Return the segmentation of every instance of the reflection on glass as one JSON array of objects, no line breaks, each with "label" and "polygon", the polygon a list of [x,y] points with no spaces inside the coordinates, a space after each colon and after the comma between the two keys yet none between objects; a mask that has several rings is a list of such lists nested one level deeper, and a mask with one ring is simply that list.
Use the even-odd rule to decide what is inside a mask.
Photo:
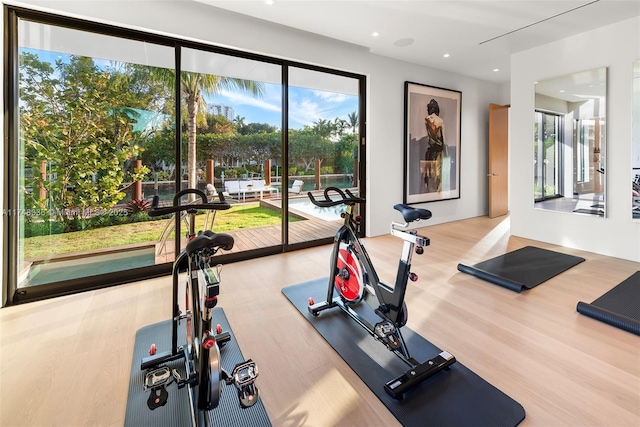
[{"label": "reflection on glass", "polygon": [[633,73],[633,115],[632,124],[633,128],[632,147],[632,171],[631,175],[632,183],[632,217],[634,221],[640,221],[640,60],[634,62]]},{"label": "reflection on glass", "polygon": [[217,212],[214,224],[210,220],[204,225],[205,215],[201,215],[204,227],[233,235],[236,242],[232,253],[282,245],[282,226],[280,177],[282,169],[282,67],[278,65],[213,52],[184,48],[181,55],[182,81],[181,100],[185,114],[183,125],[183,165],[182,188],[197,188],[215,197],[221,192],[232,205],[231,209]]},{"label": "reflection on glass", "polygon": [[534,184],[535,182],[534,196],[536,201],[546,200],[552,198],[560,197],[557,191],[558,177],[559,167],[558,160],[560,156],[559,131],[560,116],[553,114],[537,112],[534,124]]},{"label": "reflection on glass", "polygon": [[534,135],[534,199],[536,208],[578,213],[604,217],[605,213],[606,103],[606,68],[600,68],[542,81],[536,83]]},{"label": "reflection on glass", "polygon": [[283,189],[286,182],[289,199],[288,211],[290,218],[295,218],[298,222],[290,224],[289,243],[300,243],[334,236],[341,224],[341,206],[333,208],[318,208],[310,202],[306,192],[323,190],[330,186],[349,189],[357,194],[358,180],[359,117],[358,106],[359,81],[356,79],[293,67],[289,71],[290,84],[289,89],[289,175],[287,180],[283,180]]},{"label": "reflection on glass", "polygon": [[[158,181],[170,181],[163,186],[173,190],[169,171],[159,170],[146,154],[168,142],[173,147],[173,111],[169,102],[172,92],[152,76],[173,62],[172,48],[19,20],[19,146],[18,192],[18,288],[78,279],[156,264],[154,242],[161,232],[143,225],[148,204],[144,199],[158,190]],[[174,151],[161,149],[163,160],[169,161]],[[156,183],[145,187],[142,182]]]}]

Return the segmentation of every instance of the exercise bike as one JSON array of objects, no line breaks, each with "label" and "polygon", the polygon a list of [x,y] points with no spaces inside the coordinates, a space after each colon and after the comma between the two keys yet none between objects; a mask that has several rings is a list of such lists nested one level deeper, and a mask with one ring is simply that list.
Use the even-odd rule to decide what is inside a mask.
[{"label": "exercise bike", "polygon": [[[307,193],[313,204],[320,207],[329,207],[346,204],[346,211],[342,215],[345,221],[336,234],[330,264],[330,272],[326,301],[316,302],[310,297],[308,309],[312,315],[317,316],[324,310],[338,307],[409,366],[408,370],[401,375],[387,382],[384,386],[384,390],[395,399],[401,400],[407,392],[438,372],[448,369],[456,360],[454,356],[445,351],[422,363],[411,357],[400,328],[406,324],[408,316],[406,305],[404,301],[408,280],[415,281],[419,278],[410,270],[413,251],[420,255],[430,243],[428,238],[406,229],[411,222],[428,219],[432,216],[430,211],[411,207],[405,204],[397,204],[393,207],[400,212],[405,220],[404,224],[391,222],[391,234],[402,239],[404,243],[394,287],[381,282],[366,251],[359,238],[360,217],[353,214],[354,206],[365,203],[365,199],[356,196],[348,190],[343,191],[335,187],[329,187],[324,190],[324,200],[315,198],[311,192]],[[363,312],[357,309],[363,299],[375,314],[375,322],[370,321],[371,316],[363,316]],[[338,196],[334,201],[329,195]]]},{"label": "exercise bike", "polygon": [[[223,332],[219,324],[212,330],[212,311],[217,304],[221,277],[221,265],[211,265],[212,257],[220,250],[231,250],[235,242],[232,236],[208,230],[195,234],[195,220],[197,212],[201,210],[215,211],[230,209],[221,193],[219,202],[209,202],[202,190],[186,189],[177,193],[174,197],[172,206],[160,207],[158,197],[154,196],[149,216],[153,217],[185,212],[189,215],[188,243],[176,258],[172,268],[173,288],[172,305],[173,309],[171,350],[158,353],[155,344],[150,345],[149,356],[142,359],[140,368],[145,371],[144,388],[151,392],[146,405],[152,410],[165,405],[168,399],[167,387],[174,381],[179,389],[188,386],[192,426],[207,425],[206,412],[217,407],[221,396],[223,384],[236,386],[240,407],[247,408],[258,402],[259,392],[255,382],[259,372],[256,364],[250,359],[236,365],[231,373],[224,371],[220,362],[220,350],[231,338],[230,332]],[[187,270],[185,312],[181,312],[178,297],[180,273]],[[178,347],[178,325],[182,320],[186,324],[186,343]],[[184,375],[180,374],[177,369],[170,369],[166,363],[180,359],[184,360]],[[181,198],[188,194],[196,194],[201,199],[201,203],[181,204]]]}]

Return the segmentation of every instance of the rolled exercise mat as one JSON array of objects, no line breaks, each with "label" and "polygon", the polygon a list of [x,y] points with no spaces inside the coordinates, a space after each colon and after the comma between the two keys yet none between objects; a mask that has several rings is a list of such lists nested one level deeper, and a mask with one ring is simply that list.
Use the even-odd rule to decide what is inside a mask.
[{"label": "rolled exercise mat", "polygon": [[582,301],[578,302],[577,307],[577,311],[582,314],[613,326],[635,334],[640,336],[640,271],[638,271],[597,299],[590,304]]},{"label": "rolled exercise mat", "polygon": [[490,259],[471,266],[467,266],[463,264],[458,264],[458,270],[494,284],[501,286],[516,292],[532,288],[586,260],[578,257],[532,246],[527,246],[520,249]]},{"label": "rolled exercise mat", "polygon": [[[450,370],[440,372],[406,393],[403,400],[395,400],[383,390],[385,383],[408,370],[409,366],[374,338],[338,307],[325,310],[315,317],[308,310],[308,298],[312,298],[317,302],[326,298],[329,277],[287,287],[281,290],[289,300],[341,357],[397,419],[404,426],[517,426],[525,417],[525,410],[520,404],[487,382],[458,361],[450,366]],[[402,332],[412,357],[422,363],[443,351],[405,326]]]}]

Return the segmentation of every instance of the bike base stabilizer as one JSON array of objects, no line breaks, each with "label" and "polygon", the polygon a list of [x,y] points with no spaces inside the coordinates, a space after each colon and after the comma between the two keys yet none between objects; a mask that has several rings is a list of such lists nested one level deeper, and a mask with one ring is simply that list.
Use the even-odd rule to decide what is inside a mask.
[{"label": "bike base stabilizer", "polygon": [[384,387],[385,391],[392,397],[397,400],[401,400],[406,392],[415,387],[430,377],[443,370],[445,370],[456,361],[455,357],[446,351],[442,351],[439,355],[406,371],[405,373],[394,379],[386,383]]}]

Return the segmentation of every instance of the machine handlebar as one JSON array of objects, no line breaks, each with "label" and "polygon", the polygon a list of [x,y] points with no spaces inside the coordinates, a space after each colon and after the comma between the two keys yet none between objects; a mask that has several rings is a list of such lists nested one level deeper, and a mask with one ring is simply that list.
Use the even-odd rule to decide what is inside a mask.
[{"label": "machine handlebar", "polygon": [[[316,199],[311,192],[307,192],[308,196],[313,204],[320,207],[330,207],[340,205],[342,204],[353,205],[361,203],[365,203],[366,199],[355,196],[350,190],[346,189],[343,191],[336,187],[327,187],[324,191],[324,200],[320,199],[321,200]],[[329,197],[329,192],[337,193],[341,198],[337,200],[334,200]]]},{"label": "machine handlebar", "polygon": [[[198,210],[226,210],[230,208],[229,203],[225,201],[225,199],[222,193],[218,193],[220,200],[219,202],[209,202],[204,192],[196,189],[185,189],[175,194],[172,206],[163,207],[159,207],[159,197],[154,195],[151,207],[148,214],[151,217],[161,216],[173,213],[185,211],[190,212],[195,212]],[[202,203],[198,204],[188,204],[184,205],[180,203],[180,198],[187,194],[197,194],[201,199]]]}]

